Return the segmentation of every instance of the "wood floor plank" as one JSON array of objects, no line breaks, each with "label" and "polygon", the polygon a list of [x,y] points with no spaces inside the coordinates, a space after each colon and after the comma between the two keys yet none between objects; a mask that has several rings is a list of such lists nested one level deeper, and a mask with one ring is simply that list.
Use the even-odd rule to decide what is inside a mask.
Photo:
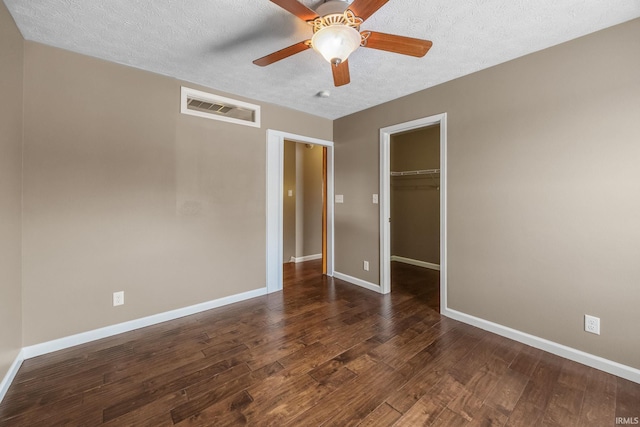
[{"label": "wood floor plank", "polygon": [[208,383],[201,383],[188,387],[186,391],[189,400],[171,410],[171,417],[174,423],[177,424],[188,418],[200,419],[200,413],[209,411],[209,408],[214,407],[210,412],[216,413],[216,405],[248,389],[250,386],[260,382],[284,369],[277,361],[258,370],[250,372],[222,383],[216,386]]},{"label": "wood floor plank", "polygon": [[253,399],[252,403],[241,411],[249,424],[257,425],[282,426],[288,420],[293,418],[306,410],[332,391],[329,387],[320,384],[307,374],[303,374],[290,377],[280,377],[284,380],[277,384],[273,384],[267,388],[258,387],[247,390]]},{"label": "wood floor plank", "polygon": [[233,426],[237,425],[406,426],[597,426],[614,425],[616,417],[637,417],[640,398],[640,384],[633,383],[439,315],[439,272],[392,262],[392,294],[383,295],[322,275],[320,260],[286,265],[284,292],[273,293],[24,361],[0,406],[0,425],[15,426]]},{"label": "wood floor plank", "polygon": [[[378,363],[359,375],[345,386],[338,389],[329,396],[333,404],[319,404],[308,410],[292,421],[289,425],[314,425],[337,426],[356,425],[366,417],[383,402],[388,390],[400,387],[405,380],[394,369],[382,363]],[[348,402],[348,405],[336,405],[337,402]]]},{"label": "wood floor plank", "polygon": [[483,400],[489,396],[495,391],[501,380],[501,376],[495,374],[489,370],[488,370],[486,366],[476,371],[476,372],[466,384],[464,384],[466,390],[473,394],[475,396]]},{"label": "wood floor plank", "polygon": [[441,333],[436,341],[427,346],[417,353],[397,369],[409,380],[434,361],[438,360],[454,343],[462,338],[464,334],[460,329],[452,328],[444,328],[439,325],[433,327],[440,329]]},{"label": "wood floor plank", "polygon": [[277,360],[288,370],[290,375],[306,373],[316,368],[342,352],[342,348],[334,344],[326,345],[317,342],[304,347],[297,351],[281,358]]},{"label": "wood floor plank", "polygon": [[388,320],[378,315],[372,315],[371,317],[352,324],[348,324],[334,332],[337,332],[323,338],[323,342],[332,341],[346,349],[350,348],[359,343],[372,337],[376,337],[380,332],[386,328],[389,322]]},{"label": "wood floor plank", "polygon": [[558,378],[558,382],[574,389],[583,391],[586,389],[590,374],[593,370],[586,366],[570,360],[563,360],[562,366],[560,374]]},{"label": "wood floor plank", "polygon": [[282,339],[253,348],[252,353],[255,356],[247,363],[253,371],[274,361],[292,354],[307,346],[299,340],[295,340],[284,338],[280,338]]},{"label": "wood floor plank", "polygon": [[507,415],[500,411],[492,407],[485,405],[483,405],[479,412],[475,412],[474,419],[467,424],[469,426],[478,427],[483,426],[481,427],[492,426],[497,427],[504,426],[508,419]]},{"label": "wood floor plank", "polygon": [[556,356],[546,354],[539,362],[526,387],[521,398],[529,402],[542,410],[545,410],[552,394],[552,391],[560,374],[562,359]]},{"label": "wood floor plank", "polygon": [[[29,410],[17,411],[12,411],[5,410],[2,408],[12,408],[12,403],[9,401],[3,401],[0,410],[0,425],[5,426],[14,426],[52,425],[48,421],[55,413],[76,413],[83,409],[83,403],[82,394],[76,394],[70,397],[60,399],[47,405],[41,405],[33,407]],[[97,424],[102,423],[102,414],[100,410],[97,413]]]},{"label": "wood floor plank", "polygon": [[307,331],[305,335],[302,339],[305,342],[311,342],[318,341],[325,342],[331,339],[344,347],[342,348],[349,348],[356,344],[361,340],[366,339],[377,333],[389,323],[388,320],[377,315],[374,310],[367,316],[357,321],[350,322],[346,322],[344,317],[351,314],[351,310],[362,310],[362,305],[358,305],[350,310],[342,313],[329,319],[317,328]]},{"label": "wood floor plank", "polygon": [[337,371],[344,367],[351,362],[371,351],[382,344],[373,337],[354,346],[349,349],[344,351],[310,371],[309,374],[319,382],[332,375]]},{"label": "wood floor plank", "polygon": [[[604,426],[611,423],[611,419],[615,419],[616,409],[616,390],[617,384],[616,377],[610,374],[595,369],[589,371],[589,378],[585,390],[584,400],[578,425],[582,426],[589,425],[600,425]],[[640,396],[637,397],[636,404],[636,408],[640,407]]]},{"label": "wood floor plank", "polygon": [[345,365],[346,368],[353,372],[357,375],[359,375],[380,364],[381,363],[373,358],[367,353],[353,360]]},{"label": "wood floor plank", "polygon": [[536,404],[521,398],[518,402],[509,416],[505,426],[514,427],[528,427],[541,425],[544,414],[544,410],[539,408]]},{"label": "wood floor plank", "polygon": [[462,417],[454,412],[450,410],[445,408],[438,417],[432,425],[438,427],[462,427],[468,424],[467,420]]},{"label": "wood floor plank", "polygon": [[481,336],[482,339],[465,355],[463,359],[451,369],[451,374],[463,384],[467,383],[475,376],[477,380],[477,377],[481,370],[485,374],[498,374],[502,371],[506,370],[508,364],[502,359],[495,356],[495,346],[496,336],[490,333],[486,333]]},{"label": "wood floor plank", "polygon": [[543,426],[571,427],[577,425],[582,407],[584,395],[584,391],[575,389],[561,383],[557,383],[553,388],[549,403],[547,407],[543,421]]},{"label": "wood floor plank", "polygon": [[400,426],[432,425],[441,414],[454,399],[460,394],[465,392],[464,386],[457,381],[456,379],[449,375],[443,375],[436,384],[429,389],[429,392],[422,395],[406,410],[396,424]]},{"label": "wood floor plank", "polygon": [[504,375],[501,376],[497,385],[485,400],[484,399],[485,404],[498,410],[502,413],[508,416],[513,410],[520,398],[529,381],[527,377],[519,373],[509,369],[508,368]]},{"label": "wood floor plank", "polygon": [[126,399],[105,408],[103,412],[103,417],[105,422],[112,420],[148,404],[159,398],[163,397],[167,394],[173,393],[183,389],[191,384],[207,380],[231,368],[230,364],[226,360],[203,367],[202,366],[194,367],[181,367],[168,374],[165,374],[148,381],[144,391],[133,398]]},{"label": "wood floor plank", "polygon": [[314,343],[284,357],[278,361],[285,368],[256,384],[246,388],[247,393],[251,396],[252,402],[246,405],[241,412],[243,417],[250,423],[261,423],[267,425],[281,425],[285,420],[293,417],[314,405],[317,401],[334,389],[334,383],[330,382],[320,383],[307,373],[342,350],[338,347],[329,348],[319,343]]},{"label": "wood floor plank", "polygon": [[[113,364],[130,357],[134,352],[130,344],[117,344],[112,347],[100,348],[94,350],[88,349],[70,357],[69,359],[57,360],[50,364],[45,364],[46,356],[36,357],[40,362],[30,363],[32,359],[28,359],[23,363],[23,367],[13,383],[17,391],[22,387],[30,387],[32,381],[36,381],[41,385],[47,381],[55,381],[63,377],[68,377],[71,371],[75,375],[80,375],[84,372],[89,372],[96,369],[102,370]],[[55,359],[59,359],[60,355],[56,355]],[[67,350],[62,350],[67,354]]]},{"label": "wood floor plank", "polygon": [[467,339],[461,338],[445,343],[435,343],[428,347],[436,355],[431,362],[425,366],[411,377],[403,387],[396,391],[392,391],[387,399],[388,403],[397,410],[404,413],[417,401],[431,390],[443,377],[451,369],[472,349],[478,344],[481,338],[469,337]]},{"label": "wood floor plank", "polygon": [[635,417],[640,417],[640,387],[636,384],[622,378],[617,378],[616,399],[616,407],[615,416],[625,418],[638,419]]},{"label": "wood floor plank", "polygon": [[[230,368],[205,381],[196,382],[189,385],[184,389],[188,396],[189,400],[195,399],[205,392],[217,389],[225,384],[238,378],[249,374],[253,372],[262,372],[260,371],[253,371],[248,367],[246,363],[240,363],[238,364],[231,364]],[[262,368],[271,373],[275,372],[272,368],[272,364]],[[256,378],[264,378],[260,375],[257,375]]]},{"label": "wood floor plank", "polygon": [[[158,374],[158,371],[174,369],[176,361],[186,364],[207,357],[200,351],[187,351],[183,348],[170,347],[152,350],[147,350],[141,353],[137,352],[130,357],[114,363],[111,367],[105,370],[103,380],[105,384],[114,383],[127,378],[136,377],[139,382]],[[155,366],[153,371],[146,369],[149,365]]]},{"label": "wood floor plank", "polygon": [[394,425],[394,427],[428,426],[433,424],[437,418],[446,408],[447,404],[441,400],[437,395],[426,395],[416,401],[412,407],[400,417]]},{"label": "wood floor plank", "polygon": [[156,399],[145,405],[141,406],[118,417],[105,422],[101,425],[110,427],[131,426],[150,426],[173,425],[173,421],[169,412],[179,405],[187,401],[187,395],[183,390],[177,392],[168,394],[160,398]]},{"label": "wood floor plank", "polygon": [[437,328],[433,328],[428,323],[418,322],[413,326],[402,332],[375,349],[370,353],[372,356],[394,368],[399,368],[419,352],[427,347],[436,340],[437,337],[441,334],[441,330]]},{"label": "wood floor plank", "polygon": [[364,419],[358,424],[358,427],[382,427],[394,425],[396,421],[400,418],[402,414],[401,414],[386,403],[379,406],[373,411]]},{"label": "wood floor plank", "polygon": [[353,380],[357,375],[356,373],[344,366],[342,366],[337,370],[328,375],[323,377],[319,379],[314,378],[320,385],[327,386],[333,389],[337,388]]},{"label": "wood floor plank", "polygon": [[520,352],[514,359],[508,367],[512,370],[518,372],[527,377],[531,376],[535,370],[544,352],[541,350],[535,349],[531,347],[525,346]]},{"label": "wood floor plank", "polygon": [[241,411],[247,406],[251,404],[253,400],[249,394],[245,391],[240,391],[210,406],[204,410],[185,419],[173,425],[179,426],[200,427],[246,425],[247,420]]},{"label": "wood floor plank", "polygon": [[466,420],[470,422],[479,417],[483,409],[483,400],[477,396],[470,390],[465,389],[459,393],[447,404],[447,408],[459,415]]}]

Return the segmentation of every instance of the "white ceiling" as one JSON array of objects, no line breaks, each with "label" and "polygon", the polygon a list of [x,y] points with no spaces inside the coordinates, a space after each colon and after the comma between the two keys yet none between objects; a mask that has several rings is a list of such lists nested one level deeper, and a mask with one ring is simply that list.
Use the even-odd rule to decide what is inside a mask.
[{"label": "white ceiling", "polygon": [[[4,0],[26,39],[155,72],[257,100],[288,107],[330,119],[334,119],[581,36],[640,16],[640,0],[391,0],[363,24],[360,28],[432,40],[434,46],[424,58],[414,58],[376,50],[360,48],[349,57],[351,84],[334,88],[330,66],[316,51],[308,50],[266,67],[257,67],[252,60],[311,37],[312,31],[309,25],[267,0]],[[314,9],[323,0],[300,0]],[[315,96],[321,90],[331,91],[329,99]]]}]

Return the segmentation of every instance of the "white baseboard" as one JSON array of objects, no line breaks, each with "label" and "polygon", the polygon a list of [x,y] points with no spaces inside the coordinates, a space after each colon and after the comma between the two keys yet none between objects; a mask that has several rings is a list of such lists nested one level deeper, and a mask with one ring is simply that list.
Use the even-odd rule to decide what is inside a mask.
[{"label": "white baseboard", "polygon": [[20,350],[14,361],[0,383],[0,403],[3,400],[24,359],[23,350]]},{"label": "white baseboard", "polygon": [[334,271],[333,276],[334,278],[339,279],[376,292],[381,293],[381,289],[380,286],[364,280]]},{"label": "white baseboard", "polygon": [[391,261],[395,261],[416,266],[422,267],[435,270],[440,270],[440,265],[423,261],[413,259],[394,255],[393,254],[390,258]]},{"label": "white baseboard", "polygon": [[289,262],[299,263],[302,262],[313,260],[322,259],[322,254],[320,253],[321,254],[316,254],[299,257],[291,257]]},{"label": "white baseboard", "polygon": [[210,301],[141,318],[62,338],[30,346],[23,348],[22,353],[23,358],[26,359],[49,353],[92,341],[108,337],[152,325],[179,318],[226,305],[252,298],[264,295],[267,293],[266,287],[250,291],[225,297]]},{"label": "white baseboard", "polygon": [[597,356],[520,331],[489,321],[451,309],[446,308],[440,313],[448,317],[479,328],[514,340],[565,358],[626,379],[640,384],[640,370],[626,365]]}]

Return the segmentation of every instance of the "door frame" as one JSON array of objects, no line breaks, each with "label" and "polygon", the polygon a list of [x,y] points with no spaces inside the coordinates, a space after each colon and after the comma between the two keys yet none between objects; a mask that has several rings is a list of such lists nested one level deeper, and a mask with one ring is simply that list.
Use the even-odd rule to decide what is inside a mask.
[{"label": "door frame", "polygon": [[397,133],[404,132],[438,124],[440,125],[440,303],[441,311],[447,307],[447,229],[446,225],[447,199],[447,114],[443,113],[387,127],[380,129],[380,255],[380,283],[381,293],[385,294],[391,292],[391,271],[390,264],[391,260],[390,207],[390,172],[390,152],[391,136]]},{"label": "door frame", "polygon": [[326,140],[269,129],[267,133],[266,178],[266,282],[267,293],[271,293],[281,291],[283,287],[283,233],[284,171],[284,139],[296,142],[319,145],[327,148],[327,203],[326,212],[327,234],[326,238],[327,252],[327,276],[333,276],[334,256],[334,158],[333,141]]}]

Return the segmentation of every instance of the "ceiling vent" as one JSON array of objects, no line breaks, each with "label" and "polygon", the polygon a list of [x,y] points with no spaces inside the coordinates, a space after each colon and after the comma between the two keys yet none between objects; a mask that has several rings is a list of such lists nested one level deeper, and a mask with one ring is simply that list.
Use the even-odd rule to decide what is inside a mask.
[{"label": "ceiling vent", "polygon": [[204,92],[189,88],[181,87],[181,113],[206,118],[228,122],[256,127],[260,127],[260,106]]}]

